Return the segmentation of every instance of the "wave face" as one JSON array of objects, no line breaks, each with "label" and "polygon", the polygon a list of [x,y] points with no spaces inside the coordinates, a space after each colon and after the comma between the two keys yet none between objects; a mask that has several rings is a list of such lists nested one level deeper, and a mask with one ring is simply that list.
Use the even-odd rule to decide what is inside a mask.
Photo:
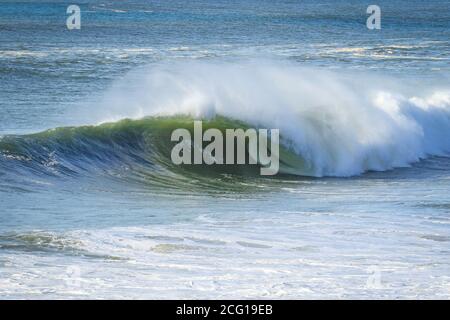
[{"label": "wave face", "polygon": [[[36,183],[36,178],[64,178],[71,177],[93,179],[101,177],[112,178],[116,181],[143,184],[158,188],[180,190],[190,190],[193,184],[207,190],[216,184],[222,188],[227,188],[228,181],[233,191],[240,191],[236,177],[257,177],[260,173],[260,165],[174,165],[171,159],[171,151],[178,141],[171,142],[171,134],[175,129],[184,128],[194,134],[194,118],[186,116],[172,116],[170,117],[148,117],[138,120],[129,119],[94,126],[64,127],[28,135],[11,135],[3,137],[0,141],[0,176],[5,180],[21,181],[24,177]],[[218,128],[224,133],[227,128],[238,128],[247,129],[248,125],[240,121],[218,116],[213,119],[203,121],[203,131],[212,128]],[[282,147],[281,152],[285,162],[284,167],[287,171],[294,165],[302,165],[301,161],[287,149]]]},{"label": "wave face", "polygon": [[[266,61],[240,63],[190,63],[153,66],[130,74],[111,88],[102,102],[94,111],[90,110],[89,117],[106,123],[98,125],[54,129],[36,134],[20,136],[4,136],[0,142],[0,167],[4,174],[21,174],[25,170],[48,175],[71,175],[98,170],[106,171],[117,166],[131,168],[134,174],[152,175],[153,182],[161,178],[161,171],[184,175],[193,172],[197,175],[228,173],[255,175],[258,169],[250,166],[207,166],[177,167],[170,162],[171,141],[170,134],[175,128],[192,126],[193,119],[204,119],[208,126],[220,129],[254,127],[280,130],[282,141],[280,173],[318,177],[327,176],[354,176],[371,170],[380,171],[406,166],[432,155],[447,156],[450,149],[450,92],[443,90],[422,90],[425,95],[407,94],[408,90],[388,79],[356,75],[344,75]],[[125,118],[136,120],[119,120]]]}]

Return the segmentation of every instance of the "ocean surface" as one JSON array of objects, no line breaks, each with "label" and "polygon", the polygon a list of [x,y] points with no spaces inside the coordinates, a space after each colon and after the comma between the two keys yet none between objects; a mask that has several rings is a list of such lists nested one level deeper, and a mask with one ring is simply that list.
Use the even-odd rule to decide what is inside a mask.
[{"label": "ocean surface", "polygon": [[[0,299],[173,298],[375,299],[450,298],[450,1],[376,1],[381,9],[381,31],[366,28],[368,1],[270,1],[240,0],[74,1],[81,7],[81,30],[66,29],[68,1],[0,1]],[[247,127],[280,129],[282,148],[280,175],[264,178],[247,166],[219,167],[178,167],[170,162],[170,131],[200,118],[214,128]]]}]

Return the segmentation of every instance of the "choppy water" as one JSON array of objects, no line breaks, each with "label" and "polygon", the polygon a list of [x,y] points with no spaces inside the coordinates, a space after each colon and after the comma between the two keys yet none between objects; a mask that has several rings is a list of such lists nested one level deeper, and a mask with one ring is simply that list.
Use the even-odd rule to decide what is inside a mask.
[{"label": "choppy water", "polygon": [[[378,1],[382,11],[382,30],[370,31],[365,27],[367,3],[356,1],[85,1],[81,2],[82,30],[68,31],[65,27],[67,1],[0,2],[0,298],[450,298],[450,159],[450,3],[446,1]],[[283,140],[282,175],[262,178],[251,168],[178,168],[169,161],[169,131],[194,119],[202,119],[219,128],[246,125],[279,129]]]}]

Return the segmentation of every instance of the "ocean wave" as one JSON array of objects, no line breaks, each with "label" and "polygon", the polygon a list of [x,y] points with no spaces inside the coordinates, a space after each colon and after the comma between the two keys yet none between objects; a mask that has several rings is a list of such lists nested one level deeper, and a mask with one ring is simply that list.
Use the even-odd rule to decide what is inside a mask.
[{"label": "ocean wave", "polygon": [[76,232],[60,233],[45,231],[27,231],[29,232],[7,233],[0,234],[0,251],[18,251],[26,253],[31,253],[42,252],[70,256],[81,256],[92,259],[113,260],[125,260],[123,258],[106,254],[100,254],[89,250],[87,241],[81,239],[85,236],[85,232]]},{"label": "ocean wave", "polygon": [[35,251],[76,251],[81,244],[81,242],[67,238],[61,236],[50,232],[34,231],[35,232],[18,233],[4,234],[0,234],[0,250],[12,250]]},{"label": "ocean wave", "polygon": [[[347,177],[361,174],[368,171],[383,171],[408,166],[430,156],[448,156],[450,149],[450,91],[433,89],[426,95],[406,95],[388,79],[355,75],[349,76],[318,70],[301,68],[287,63],[260,62],[232,63],[190,63],[154,66],[134,72],[111,88],[102,102],[85,117],[99,120],[100,125],[56,129],[37,134],[24,136],[4,136],[0,142],[0,172],[21,172],[25,167],[46,175],[77,175],[92,171],[111,172],[111,168],[122,167],[127,178],[151,180],[166,185],[172,183],[175,175],[184,188],[192,178],[212,174],[258,175],[258,167],[246,166],[201,166],[177,167],[170,160],[170,151],[174,144],[170,142],[170,134],[175,128],[186,127],[192,130],[193,119],[203,119],[207,126],[221,129],[254,127],[280,130],[282,144],[280,173],[316,177],[330,176]],[[126,118],[136,120],[120,120]]]},{"label": "ocean wave", "polygon": [[184,114],[196,118],[211,118],[217,115],[240,120],[251,126],[280,129],[280,133],[290,149],[304,161],[309,170],[299,170],[296,174],[318,176],[350,176],[373,170],[380,171],[407,166],[431,155],[447,156],[450,149],[449,135],[450,131],[450,90],[444,86],[438,88],[422,87],[417,88],[418,83],[409,85],[393,79],[363,74],[340,74],[317,69],[303,68],[293,64],[268,61],[235,63],[223,63],[205,62],[175,63],[168,65],[153,66],[136,72],[118,83],[107,92],[103,107],[99,105],[97,114],[91,113],[92,117],[109,121],[125,118],[139,118],[147,116],[169,116]]},{"label": "ocean wave", "polygon": [[[36,176],[39,182],[55,179],[108,179],[108,184],[116,182],[123,184],[151,187],[152,191],[174,194],[196,191],[204,191],[208,194],[243,193],[251,187],[262,181],[252,183],[252,179],[259,176],[260,165],[175,165],[171,160],[171,152],[176,142],[171,142],[171,134],[175,129],[185,128],[193,132],[193,118],[186,116],[174,116],[172,117],[149,117],[138,120],[125,120],[93,126],[86,126],[58,128],[35,134],[4,136],[0,141],[0,174],[5,176],[4,181],[17,181],[21,184],[36,185]],[[228,128],[248,128],[247,124],[231,119],[218,116],[203,122],[203,128],[219,128],[223,133]],[[281,148],[281,165],[285,174],[296,165],[301,165],[301,160],[285,148]]]},{"label": "ocean wave", "polygon": [[0,50],[0,58],[20,58],[27,57],[42,58],[47,57],[48,53],[46,52],[39,51],[23,50]]},{"label": "ocean wave", "polygon": [[[446,57],[438,57],[435,50],[433,55],[431,51],[431,43],[426,42],[415,44],[391,44],[371,46],[367,46],[331,47],[326,45],[319,49],[321,56],[332,57],[337,57],[358,58],[392,60],[414,60],[437,61],[444,61],[449,59]],[[441,43],[437,44],[433,44],[434,46],[439,45],[445,46],[445,43]]]}]

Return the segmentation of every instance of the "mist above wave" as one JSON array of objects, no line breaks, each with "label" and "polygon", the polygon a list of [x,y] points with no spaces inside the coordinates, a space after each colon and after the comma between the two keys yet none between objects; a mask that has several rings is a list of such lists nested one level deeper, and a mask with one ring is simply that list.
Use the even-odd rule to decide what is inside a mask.
[{"label": "mist above wave", "polygon": [[189,115],[194,118],[210,118],[219,115],[243,121],[254,126],[279,129],[289,148],[303,158],[313,176],[352,176],[371,170],[381,171],[409,165],[431,155],[447,155],[450,149],[450,89],[444,86],[437,88],[422,86],[409,86],[391,78],[361,74],[353,74],[300,67],[294,64],[274,61],[230,62],[191,62],[153,65],[137,70],[114,84],[106,94],[103,103],[90,116],[99,121],[114,121],[125,118],[141,118],[147,116]]}]

